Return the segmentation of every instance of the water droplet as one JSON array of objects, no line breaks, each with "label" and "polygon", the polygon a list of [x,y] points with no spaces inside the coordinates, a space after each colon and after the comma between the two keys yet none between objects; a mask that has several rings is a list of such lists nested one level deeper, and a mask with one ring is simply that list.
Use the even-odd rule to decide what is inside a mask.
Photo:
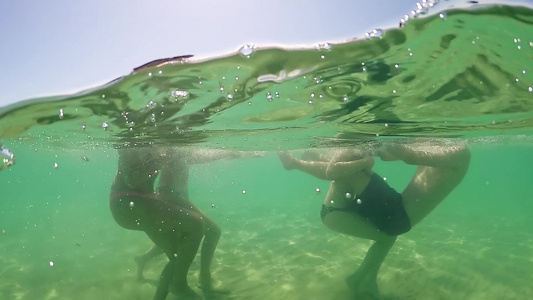
[{"label": "water droplet", "polygon": [[272,96],[270,92],[269,91],[266,95],[266,99],[269,101],[272,101]]},{"label": "water droplet", "polygon": [[315,45],[315,48],[318,50],[331,50],[331,44],[327,43],[319,43]]},{"label": "water droplet", "polygon": [[239,53],[247,57],[250,57],[253,53],[256,47],[254,44],[245,44],[239,49]]},{"label": "water droplet", "polygon": [[242,194],[246,194],[246,190],[242,190]]},{"label": "water droplet", "polygon": [[81,127],[82,130],[85,130],[86,129],[86,125],[83,124]]},{"label": "water droplet", "polygon": [[58,164],[56,163],[54,163],[54,168],[58,168]]},{"label": "water droplet", "polygon": [[49,264],[50,267],[53,267],[54,266],[54,262],[52,261],[50,261]]},{"label": "water droplet", "polygon": [[309,100],[308,103],[309,105],[313,105],[313,101],[311,100]]},{"label": "water droplet", "polygon": [[227,95],[228,102],[229,100],[230,102],[233,98],[233,93],[232,95],[231,93]]},{"label": "water droplet", "polygon": [[533,87],[531,86],[528,88],[529,92],[533,92]]},{"label": "water droplet", "polygon": [[381,38],[383,35],[383,30],[378,28],[379,29],[375,29],[369,32],[365,33],[365,38],[369,39],[376,38]]},{"label": "water droplet", "polygon": [[387,123],[385,123],[384,126],[387,127],[390,125]]},{"label": "water droplet", "polygon": [[82,159],[87,162],[90,160],[85,156],[83,156]]},{"label": "water droplet", "polygon": [[2,229],[2,234],[6,234],[6,230],[4,229]]},{"label": "water droplet", "polygon": [[397,91],[395,89],[392,91],[394,95],[395,93],[396,95]]},{"label": "water droplet", "polygon": [[59,110],[59,118],[62,119],[63,119],[64,115],[64,112],[62,108]]},{"label": "water droplet", "polygon": [[362,67],[362,72],[366,72],[367,70],[367,68],[366,67]]},{"label": "water droplet", "polygon": [[15,159],[14,155],[9,149],[4,147],[0,147],[0,156],[1,158],[0,171],[6,169],[11,166],[15,163]]},{"label": "water droplet", "polygon": [[388,179],[385,177],[383,177],[383,180],[386,181]]},{"label": "water droplet", "polygon": [[395,68],[399,68],[399,65],[397,64],[394,65]]},{"label": "water droplet", "polygon": [[161,75],[162,75],[163,71],[162,73],[162,70],[159,70],[158,74]]},{"label": "water droplet", "polygon": [[360,205],[362,203],[361,199],[358,198],[356,201],[356,203]]},{"label": "water droplet", "polygon": [[215,206],[214,202],[213,204],[212,202],[211,207],[214,208]]},{"label": "water droplet", "polygon": [[447,18],[447,14],[445,13],[441,13],[440,12],[439,17],[444,20]]},{"label": "water droplet", "polygon": [[320,57],[321,59],[325,59],[325,55],[321,55]]},{"label": "water droplet", "polygon": [[348,101],[348,97],[346,95],[344,98],[343,96],[343,101],[346,102]]},{"label": "water droplet", "polygon": [[102,94],[101,97],[104,98],[107,96],[104,94]]},{"label": "water droplet", "polygon": [[235,80],[238,81],[239,79],[238,75],[237,77],[236,75]]},{"label": "water droplet", "polygon": [[129,207],[132,208],[136,205],[134,203],[132,200],[129,204]]},{"label": "water droplet", "polygon": [[346,199],[352,199],[352,194],[348,192],[345,194]]},{"label": "water droplet", "polygon": [[224,91],[224,87],[222,85],[219,90],[221,91],[219,92],[223,92]]},{"label": "water droplet", "polygon": [[152,75],[151,71],[150,73],[149,71],[148,76],[151,77]]},{"label": "water droplet", "polygon": [[320,188],[316,188],[315,191],[318,193],[320,193]]},{"label": "water droplet", "polygon": [[278,91],[275,92],[275,97],[278,98],[280,97],[280,95]]},{"label": "water droplet", "polygon": [[107,122],[103,122],[102,127],[104,130],[108,130],[106,129],[110,126],[109,125]]}]

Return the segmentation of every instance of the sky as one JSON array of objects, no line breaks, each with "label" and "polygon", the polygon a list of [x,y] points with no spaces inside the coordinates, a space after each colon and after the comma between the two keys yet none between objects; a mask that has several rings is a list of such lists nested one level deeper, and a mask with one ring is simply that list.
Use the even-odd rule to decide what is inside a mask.
[{"label": "sky", "polygon": [[[240,0],[154,0],[150,1],[130,0],[50,0],[46,1],[24,0],[1,0],[0,5],[0,108],[19,101],[31,98],[73,93],[84,89],[98,86],[118,77],[129,74],[134,68],[155,59],[190,54],[204,59],[237,51],[242,45],[252,43],[258,46],[267,45],[310,45],[322,42],[331,42],[360,37],[372,29],[397,27],[400,19],[418,6],[416,0],[273,0],[266,1]],[[451,5],[449,1],[441,1],[434,10],[441,10]]]}]

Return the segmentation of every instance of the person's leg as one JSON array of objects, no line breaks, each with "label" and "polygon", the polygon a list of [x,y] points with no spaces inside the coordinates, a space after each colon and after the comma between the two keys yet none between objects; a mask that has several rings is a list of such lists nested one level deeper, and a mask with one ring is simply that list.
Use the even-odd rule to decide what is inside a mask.
[{"label": "person's leg", "polygon": [[135,256],[134,259],[137,264],[137,276],[139,280],[143,280],[144,279],[143,272],[144,268],[149,261],[158,256],[164,253],[164,251],[159,247],[155,245],[143,254],[138,256]]},{"label": "person's leg", "polygon": [[[204,223],[200,215],[193,211],[185,209],[158,201],[150,211],[151,215],[146,217],[148,225],[143,226],[145,231],[154,243],[164,251],[170,261],[162,272],[157,291],[156,297],[162,297],[168,295],[169,285],[173,284],[173,293],[182,299],[201,299],[189,286],[187,282],[187,277],[188,271],[195,257],[204,233]],[[158,299],[166,299],[164,298],[155,298]]]},{"label": "person's leg", "polygon": [[284,168],[288,170],[297,169],[307,173],[321,179],[327,180],[326,176],[326,172],[329,162],[323,161],[310,161],[302,160],[297,158],[288,151],[278,152],[278,155],[282,163]]},{"label": "person's leg", "polygon": [[390,160],[395,159],[404,161],[405,163],[418,166],[416,173],[411,181],[402,193],[403,202],[412,226],[416,225],[425,217],[451,192],[460,184],[467,172],[470,161],[470,153],[466,147],[460,146],[403,145],[390,146],[384,155]]},{"label": "person's leg", "polygon": [[363,261],[356,271],[346,279],[346,281],[352,292],[356,297],[364,296],[379,299],[379,294],[377,282],[377,275],[382,264],[396,240],[396,236],[390,236],[380,231],[369,221],[357,214],[343,211],[333,211],[324,216],[323,222],[327,227],[335,231],[352,236],[357,237],[374,240],[374,244],[370,247]]},{"label": "person's leg", "polygon": [[200,284],[200,288],[206,292],[221,294],[231,293],[230,291],[219,287],[215,287],[215,284],[211,274],[211,267],[218,242],[221,236],[221,228],[207,215],[195,205],[191,203],[191,209],[201,215],[205,225],[204,238],[201,247],[200,276],[199,280]]}]

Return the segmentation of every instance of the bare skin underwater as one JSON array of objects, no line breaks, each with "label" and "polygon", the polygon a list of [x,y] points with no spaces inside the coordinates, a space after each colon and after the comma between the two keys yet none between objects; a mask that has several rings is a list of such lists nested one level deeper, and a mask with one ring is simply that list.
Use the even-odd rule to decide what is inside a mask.
[{"label": "bare skin underwater", "polygon": [[[461,183],[469,167],[470,153],[465,146],[450,146],[419,144],[406,145],[398,144],[384,147],[374,153],[367,153],[354,149],[342,149],[332,155],[311,151],[304,152],[301,160],[289,152],[278,153],[285,170],[296,169],[322,179],[331,181],[330,187],[324,201],[322,214],[324,225],[335,231],[352,236],[375,241],[369,249],[363,261],[354,273],[347,277],[346,281],[355,299],[381,299],[377,282],[378,273],[382,264],[399,235],[404,233],[421,221],[436,207]],[[401,193],[396,192],[373,172],[374,155],[385,161],[401,161],[407,164],[417,166],[417,170],[409,183]],[[378,206],[374,202],[384,201],[384,205]],[[397,199],[396,204],[390,199]],[[392,211],[389,207],[396,207]]]}]

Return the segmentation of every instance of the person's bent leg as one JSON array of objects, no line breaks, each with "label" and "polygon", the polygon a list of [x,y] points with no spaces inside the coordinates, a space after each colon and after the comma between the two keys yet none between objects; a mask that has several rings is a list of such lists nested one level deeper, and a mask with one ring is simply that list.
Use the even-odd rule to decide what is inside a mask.
[{"label": "person's bent leg", "polygon": [[139,280],[143,280],[144,279],[143,272],[146,265],[149,261],[158,256],[164,253],[164,251],[159,247],[155,245],[152,248],[143,254],[138,256],[134,257],[134,259],[137,264],[137,276]]},{"label": "person's bent leg", "polygon": [[163,276],[169,273],[162,274],[158,289],[158,295],[163,294],[169,290],[169,284],[173,285],[171,289],[172,293],[177,295],[181,299],[201,299],[189,286],[187,280],[187,275],[190,267],[195,257],[204,234],[204,223],[200,215],[193,211],[181,208],[161,202],[156,204],[160,207],[152,211],[159,213],[156,215],[150,215],[153,226],[146,227],[145,231],[155,244],[163,250],[172,263],[172,274],[170,278]]},{"label": "person's bent leg", "polygon": [[412,147],[403,146],[398,153],[398,157],[406,163],[419,166],[411,181],[402,193],[404,205],[412,226],[415,226],[446,198],[461,182],[465,176],[469,167],[470,161],[470,153],[467,148],[460,146],[440,146]]},{"label": "person's bent leg", "polygon": [[374,244],[370,247],[363,261],[357,270],[345,280],[355,296],[369,296],[376,299],[380,298],[377,282],[377,275],[382,264],[396,240],[396,236],[390,236],[380,231],[371,223],[362,217],[353,213],[338,211],[333,211],[324,216],[323,222],[327,227],[335,231],[352,236],[357,237],[374,240]]}]

